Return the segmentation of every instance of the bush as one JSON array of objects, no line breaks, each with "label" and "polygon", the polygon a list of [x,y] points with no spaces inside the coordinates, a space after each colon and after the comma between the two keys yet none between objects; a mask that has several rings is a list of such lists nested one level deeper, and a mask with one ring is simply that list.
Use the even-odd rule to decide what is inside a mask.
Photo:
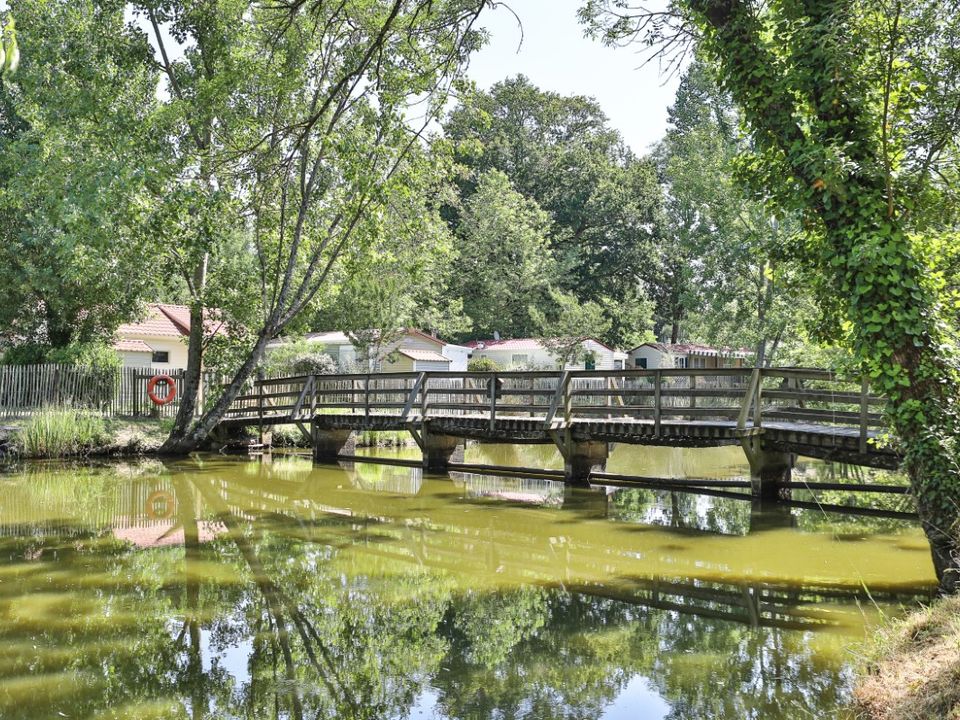
[{"label": "bush", "polygon": [[265,369],[268,374],[287,375],[315,374],[320,375],[337,373],[338,369],[337,364],[333,357],[325,352],[323,347],[315,343],[311,343],[305,340],[299,340],[295,342],[285,344],[270,351],[265,361]]},{"label": "bush", "polygon": [[477,357],[469,360],[468,365],[468,372],[494,372],[501,371],[502,367],[496,362],[490,358],[486,357]]},{"label": "bush", "polygon": [[63,457],[86,454],[97,448],[109,443],[110,439],[102,417],[87,411],[51,408],[40,411],[28,420],[19,435],[25,457],[48,458]]},{"label": "bush", "polygon": [[72,344],[64,348],[56,348],[49,351],[45,361],[50,363],[65,364],[73,365],[107,375],[118,369],[123,365],[120,355],[113,348],[103,344]]},{"label": "bush", "polygon": [[74,343],[61,348],[53,348],[47,345],[35,343],[25,343],[9,347],[4,351],[1,362],[5,365],[27,365],[48,363],[72,365],[105,374],[111,373],[122,366],[120,355],[109,346],[101,343]]},{"label": "bush", "polygon": [[28,365],[44,363],[49,352],[50,348],[46,346],[34,343],[24,343],[6,347],[0,359],[0,364],[7,365]]}]

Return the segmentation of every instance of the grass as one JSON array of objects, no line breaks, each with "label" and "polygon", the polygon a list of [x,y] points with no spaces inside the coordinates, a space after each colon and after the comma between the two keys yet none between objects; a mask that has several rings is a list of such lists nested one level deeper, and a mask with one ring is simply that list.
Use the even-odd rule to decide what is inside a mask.
[{"label": "grass", "polygon": [[159,419],[106,418],[87,410],[61,408],[49,408],[38,412],[27,418],[17,420],[10,423],[14,428],[14,453],[26,458],[55,458],[94,455],[137,455],[157,450],[169,433],[169,426]]},{"label": "grass", "polygon": [[854,692],[854,707],[858,720],[960,720],[960,597],[943,598],[900,621],[893,623],[876,638],[873,652],[874,660],[869,663]]},{"label": "grass", "polygon": [[24,424],[19,434],[19,438],[23,453],[26,457],[41,458],[65,457],[88,454],[99,447],[110,442],[111,437],[101,416],[88,411],[50,408],[41,411],[31,416]]}]

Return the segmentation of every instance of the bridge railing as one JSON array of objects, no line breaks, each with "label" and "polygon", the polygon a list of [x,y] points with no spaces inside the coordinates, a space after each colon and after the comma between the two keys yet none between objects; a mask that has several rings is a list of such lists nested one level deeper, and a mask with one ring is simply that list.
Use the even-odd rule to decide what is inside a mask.
[{"label": "bridge railing", "polygon": [[664,423],[700,421],[736,422],[739,429],[747,434],[769,422],[857,428],[863,452],[873,430],[884,426],[880,411],[885,399],[870,393],[867,382],[848,379],[826,370],[798,368],[752,368],[682,369],[504,372],[429,372],[293,376],[255,380],[228,410],[228,418],[284,418],[297,423],[322,414],[398,417],[412,424],[437,415],[481,416],[493,422],[499,416],[541,418],[548,428],[561,427],[574,421],[630,420],[652,423],[657,434]]}]

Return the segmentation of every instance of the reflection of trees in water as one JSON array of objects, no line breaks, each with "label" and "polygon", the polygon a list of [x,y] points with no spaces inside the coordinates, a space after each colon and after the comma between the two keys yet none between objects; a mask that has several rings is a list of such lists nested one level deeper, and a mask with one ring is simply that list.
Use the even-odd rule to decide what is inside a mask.
[{"label": "reflection of trees in water", "polygon": [[[177,497],[174,525],[183,529],[184,545],[137,551],[103,533],[0,539],[0,579],[16,578],[16,582],[0,582],[0,638],[8,652],[0,665],[0,716],[5,718],[74,717],[145,717],[152,706],[155,717],[391,718],[407,715],[428,682],[439,695],[439,708],[450,718],[597,718],[634,676],[645,675],[672,706],[671,718],[796,718],[798,708],[829,708],[850,680],[834,655],[817,653],[809,633],[743,625],[571,592],[560,587],[512,586],[500,590],[462,591],[449,573],[377,558],[377,543],[393,542],[388,536],[357,530],[358,519],[326,516],[314,522],[261,512],[230,513],[217,480],[175,475],[169,479]],[[199,506],[210,508],[226,530],[209,542],[200,543]],[[249,644],[245,673],[227,665],[226,650]],[[30,677],[37,692],[17,690]],[[734,527],[736,519],[720,519],[724,528]]]},{"label": "reflection of trees in water", "polygon": [[677,529],[687,529],[726,534],[746,534],[751,530],[751,502],[714,497],[688,492],[639,488],[619,489],[611,499],[611,517],[618,520],[639,523],[660,525]]}]

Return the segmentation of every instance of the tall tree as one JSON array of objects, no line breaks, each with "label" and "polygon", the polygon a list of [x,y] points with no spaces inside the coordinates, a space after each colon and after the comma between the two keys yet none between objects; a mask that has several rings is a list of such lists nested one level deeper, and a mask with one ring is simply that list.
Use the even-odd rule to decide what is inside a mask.
[{"label": "tall tree", "polygon": [[376,235],[363,249],[345,258],[331,287],[330,299],[321,301],[319,312],[308,322],[313,328],[346,330],[353,340],[359,355],[375,361],[383,358],[379,348],[389,347],[407,328],[414,326],[447,337],[463,334],[470,329],[470,320],[463,314],[463,300],[453,296],[452,284],[458,271],[456,240],[448,225],[440,215],[440,206],[453,192],[449,182],[450,158],[443,142],[435,139],[430,152],[413,151],[406,162],[417,165],[416,172],[406,174],[409,182],[403,192],[391,197],[384,207]]},{"label": "tall tree", "polygon": [[653,163],[636,157],[626,146],[594,100],[580,96],[564,96],[538,89],[523,75],[496,84],[487,92],[479,92],[465,99],[444,121],[444,133],[459,146],[458,160],[475,172],[460,184],[465,197],[471,196],[482,173],[493,168],[507,174],[516,190],[551,214],[550,246],[558,261],[568,270],[561,287],[584,300],[599,303],[612,324],[604,339],[615,344],[627,344],[649,329],[636,327],[632,308],[645,299],[655,256],[657,214],[659,210],[660,192]]},{"label": "tall tree", "polygon": [[[189,452],[208,435],[260,361],[267,343],[310,307],[335,272],[341,259],[377,236],[380,215],[391,197],[405,190],[404,174],[417,170],[403,161],[421,134],[410,126],[411,105],[418,103],[426,127],[446,102],[446,92],[483,36],[472,27],[488,0],[350,0],[333,4],[312,0],[295,0],[267,5],[251,0],[160,2],[137,2],[136,9],[150,33],[155,63],[163,69],[167,96],[161,115],[170,144],[170,184],[165,196],[165,234],[175,265],[189,289],[191,320],[188,362],[180,409],[164,452]],[[229,385],[198,421],[194,419],[211,297],[233,297],[238,304],[222,309],[248,326],[241,354]],[[237,263],[237,237],[244,245],[243,262]]]},{"label": "tall tree", "polygon": [[663,281],[656,285],[660,288],[661,322],[670,327],[671,341],[678,342],[682,334],[717,344],[753,347],[758,365],[771,363],[785,337],[790,337],[808,316],[807,284],[800,275],[792,252],[799,241],[795,214],[775,214],[743,186],[735,167],[737,153],[750,147],[748,139],[738,136],[739,119],[728,98],[715,85],[706,66],[698,60],[683,72],[675,103],[668,112],[671,125],[656,152],[666,189],[662,250]]},{"label": "tall tree", "polygon": [[117,325],[130,317],[155,285],[143,258],[151,256],[150,188],[155,172],[149,128],[157,78],[135,33],[126,27],[122,4],[99,5],[88,0],[70,4],[20,0],[15,3],[20,38],[31,51],[15,76],[8,71],[17,55],[11,20],[5,35],[6,70],[0,83],[0,326],[3,335],[16,341],[58,348],[74,343],[108,338]]},{"label": "tall tree", "polygon": [[593,302],[582,303],[574,296],[553,290],[550,295],[551,303],[551,312],[547,314],[534,307],[533,316],[543,336],[543,344],[561,367],[591,359],[590,352],[584,345],[585,341],[604,335],[609,328],[610,322],[604,315],[601,307]]},{"label": "tall tree", "polygon": [[474,333],[482,337],[491,337],[496,332],[508,337],[534,336],[539,329],[530,309],[549,301],[549,291],[560,279],[559,268],[548,247],[549,217],[536,203],[517,192],[507,176],[499,170],[492,169],[481,174],[475,191],[464,204],[461,221],[457,231],[460,238],[457,288],[462,294],[464,310],[472,322]]},{"label": "tall tree", "polygon": [[939,201],[952,197],[960,113],[960,63],[956,51],[960,22],[951,3],[934,0],[788,0],[772,4],[743,0],[676,0],[667,14],[627,10],[612,0],[595,0],[584,7],[585,18],[599,23],[612,41],[634,33],[659,46],[695,36],[752,131],[756,149],[744,164],[749,177],[780,206],[803,214],[807,243],[804,259],[820,271],[819,302],[836,313],[836,331],[852,348],[875,389],[887,395],[890,420],[905,453],[911,484],[942,590],[956,592],[960,578],[960,461],[957,446],[957,399],[960,376],[948,329],[954,309],[943,302],[943,268],[931,268],[926,254],[934,237],[957,234],[956,217],[952,211],[938,212]]}]

